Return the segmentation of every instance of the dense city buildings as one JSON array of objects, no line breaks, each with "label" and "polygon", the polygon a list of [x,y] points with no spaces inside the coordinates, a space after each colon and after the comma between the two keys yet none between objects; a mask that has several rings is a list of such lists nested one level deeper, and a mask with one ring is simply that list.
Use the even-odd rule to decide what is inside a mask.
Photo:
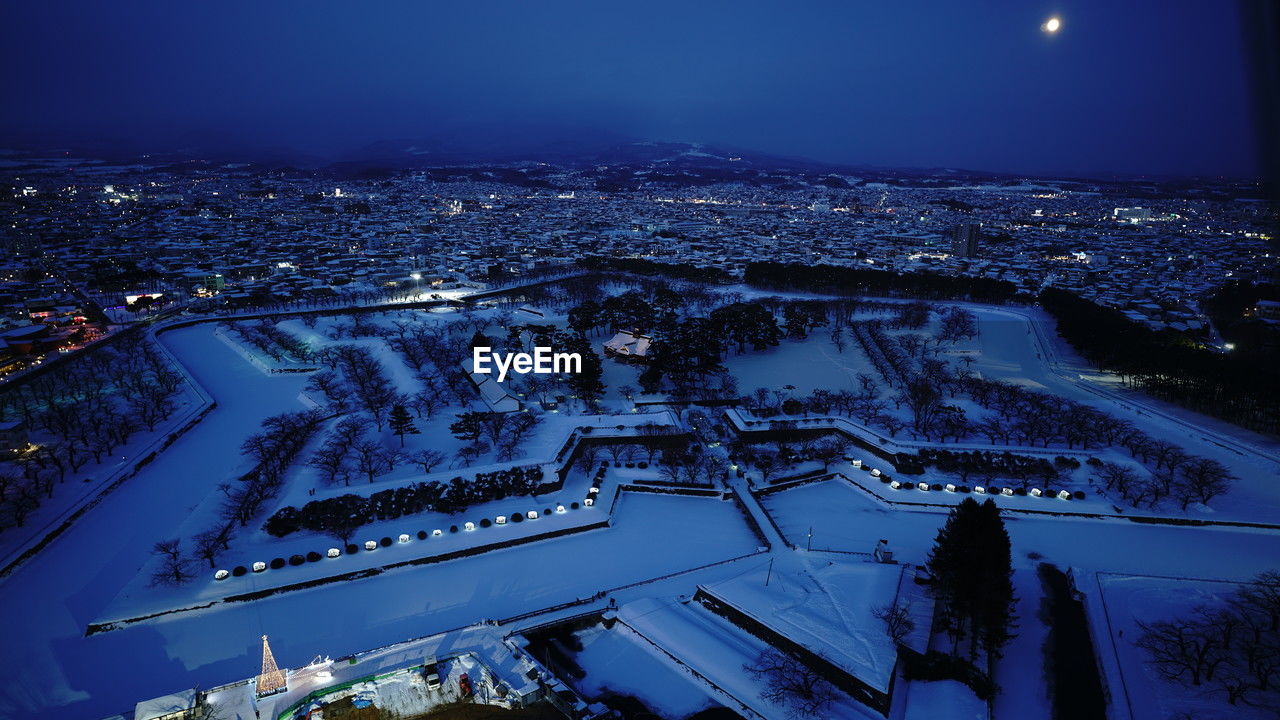
[{"label": "dense city buildings", "polygon": [[[203,163],[112,163],[73,157],[10,156],[3,243],[11,251],[5,265],[6,332],[38,324],[55,330],[43,347],[77,344],[108,320],[123,320],[170,308],[322,300],[357,293],[482,287],[596,254],[720,268],[739,278],[749,262],[766,260],[856,266],[904,272],[925,271],[1006,280],[1030,295],[1048,287],[1069,289],[1153,328],[1172,328],[1200,341],[1215,341],[1199,299],[1224,282],[1275,277],[1276,261],[1271,233],[1276,214],[1256,183],[1207,180],[1199,184],[938,174],[832,171],[801,166],[775,167],[693,146],[667,145],[653,162],[531,163],[344,172]],[[79,307],[87,301],[108,317],[87,317]]]}]

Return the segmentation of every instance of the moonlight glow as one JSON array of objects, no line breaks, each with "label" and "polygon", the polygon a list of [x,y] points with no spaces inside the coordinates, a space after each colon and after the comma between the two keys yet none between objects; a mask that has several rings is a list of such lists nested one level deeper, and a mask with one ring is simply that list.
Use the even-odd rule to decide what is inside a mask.
[{"label": "moonlight glow", "polygon": [[1042,26],[1043,31],[1049,34],[1055,34],[1061,29],[1061,19],[1055,16],[1048,19]]}]

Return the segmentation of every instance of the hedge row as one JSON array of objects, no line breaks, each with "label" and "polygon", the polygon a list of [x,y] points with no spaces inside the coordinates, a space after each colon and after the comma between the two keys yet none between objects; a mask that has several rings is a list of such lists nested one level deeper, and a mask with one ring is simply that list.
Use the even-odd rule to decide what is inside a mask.
[{"label": "hedge row", "polygon": [[415,483],[397,488],[378,491],[367,497],[351,494],[309,502],[300,509],[292,506],[282,507],[264,523],[264,530],[275,537],[283,537],[299,530],[309,530],[344,538],[348,537],[359,527],[375,521],[393,519],[428,511],[456,514],[474,505],[515,496],[529,496],[541,483],[545,473],[541,465],[531,465],[478,474],[470,482],[456,476],[448,484],[432,481]]}]

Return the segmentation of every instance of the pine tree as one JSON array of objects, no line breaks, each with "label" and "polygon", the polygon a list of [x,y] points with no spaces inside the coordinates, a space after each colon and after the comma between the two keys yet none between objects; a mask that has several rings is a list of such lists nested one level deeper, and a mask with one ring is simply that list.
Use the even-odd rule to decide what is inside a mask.
[{"label": "pine tree", "polygon": [[970,655],[975,657],[979,648],[994,656],[1011,637],[1014,598],[1012,584],[1011,545],[997,506],[989,498],[981,506],[971,498],[967,498],[952,511],[939,532],[927,563],[933,582],[933,592],[937,602],[940,625],[953,639],[953,653],[958,652],[961,639],[970,638]]},{"label": "pine tree", "polygon": [[981,507],[977,552],[982,561],[975,566],[979,573],[974,584],[979,598],[975,605],[974,625],[983,649],[989,656],[998,657],[1001,649],[1012,637],[1014,598],[1012,578],[1012,556],[1011,543],[998,508],[992,500],[987,499]]},{"label": "pine tree", "polygon": [[560,334],[557,340],[569,353],[578,353],[582,360],[581,372],[570,374],[567,380],[568,386],[592,408],[603,394],[605,387],[603,380],[603,365],[599,356],[584,337],[564,334]]},{"label": "pine tree", "polygon": [[394,405],[389,417],[389,423],[390,427],[395,434],[400,437],[402,449],[404,446],[404,436],[407,434],[419,434],[419,430],[415,426],[412,416],[403,404],[398,403]]},{"label": "pine tree", "polygon": [[937,616],[942,629],[953,638],[953,651],[966,634],[968,614],[966,610],[969,602],[968,582],[971,574],[967,566],[971,559],[969,549],[972,545],[973,518],[979,510],[978,504],[971,498],[967,498],[951,511],[946,522],[938,533],[926,564],[933,581],[932,587],[937,607]]}]

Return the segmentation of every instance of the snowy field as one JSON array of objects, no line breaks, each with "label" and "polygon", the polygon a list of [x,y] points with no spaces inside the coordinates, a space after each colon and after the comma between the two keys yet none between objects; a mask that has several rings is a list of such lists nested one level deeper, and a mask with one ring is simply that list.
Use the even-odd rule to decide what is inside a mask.
[{"label": "snowy field", "polygon": [[[1125,520],[1009,515],[1004,519],[1013,544],[1014,566],[1032,568],[1039,559],[1027,557],[1031,552],[1059,566],[1123,572],[1145,572],[1196,577],[1246,579],[1273,566],[1280,553],[1280,533],[1246,528],[1177,526],[1140,524]],[[894,510],[846,483],[828,479],[767,495],[760,500],[790,542],[804,548],[811,528],[813,550],[870,553],[880,538],[888,539],[899,560],[922,565],[946,516],[946,510]],[[1248,553],[1230,552],[1230,548],[1250,548]]]},{"label": "snowy field", "polygon": [[[673,718],[719,704],[774,718],[784,711],[765,700],[741,666],[762,651],[764,643],[678,596],[693,594],[691,578],[666,576],[758,552],[760,543],[736,503],[716,499],[622,492],[609,526],[439,563],[388,570],[372,577],[164,615],[85,638],[89,623],[212,602],[230,595],[592,523],[609,517],[606,504],[546,515],[521,523],[450,533],[449,526],[581,501],[594,476],[574,469],[560,492],[480,504],[453,516],[431,512],[369,523],[351,541],[393,537],[393,546],[216,583],[205,563],[194,582],[180,589],[148,588],[157,540],[192,536],[213,522],[226,484],[251,469],[239,446],[269,415],[305,409],[307,373],[266,373],[207,324],[171,331],[160,338],[219,406],[0,587],[0,604],[16,619],[0,651],[0,718],[102,718],[160,693],[250,676],[258,668],[259,635],[268,633],[281,666],[300,666],[318,654],[334,657],[492,619],[510,618],[570,603],[577,609],[604,602],[598,592],[616,588],[622,625],[582,633],[583,692],[631,694]],[[1004,690],[995,702],[996,720],[1042,717],[1049,711],[1040,653],[1045,636],[1035,564],[1047,561],[1090,578],[1095,571],[1243,581],[1280,559],[1280,532],[1260,529],[1139,524],[1127,520],[1005,514],[1013,549],[1020,632],[995,673]],[[1280,523],[1280,466],[1267,457],[1274,443],[1175,411],[1067,369],[1075,361],[1043,333],[1040,311],[974,307],[982,334],[949,349],[952,360],[971,355],[974,372],[1090,404],[1229,466],[1240,479],[1232,492],[1187,516]],[[405,437],[405,450],[440,449],[449,459],[429,473],[407,462],[366,481],[327,483],[304,460],[331,431],[332,422],[308,446],[260,517],[238,530],[219,568],[337,546],[334,538],[302,530],[276,539],[261,529],[263,519],[279,508],[352,492],[363,495],[425,479],[446,480],[515,465],[546,464],[549,479],[557,452],[577,425],[593,426],[593,436],[629,434],[639,422],[679,423],[674,412],[636,413],[618,388],[638,385],[639,367],[606,360],[603,415],[587,417],[574,399],[547,413],[511,459],[500,461],[492,450],[464,463],[455,456],[464,443],[448,430],[458,412],[481,405],[476,397],[415,421],[422,434]],[[863,562],[882,538],[903,562],[923,564],[948,508],[891,504],[883,500],[949,505],[971,495],[891,489],[839,461],[830,468],[855,477],[867,490],[834,478],[763,495],[759,502],[798,554],[776,543],[771,557],[786,562]],[[859,372],[879,377],[859,345],[846,338],[844,351],[820,328],[803,341],[787,339],[763,352],[730,353],[725,361],[742,395],[764,386],[798,398],[819,389],[857,391]],[[1160,689],[1127,641],[1136,608],[1176,610],[1221,584],[1145,578],[1144,583],[1109,582],[1105,595],[1124,681],[1144,709],[1134,720],[1163,720],[1184,705],[1213,720],[1213,705]],[[341,342],[369,349],[398,393],[421,391],[424,381],[382,337],[333,338],[345,318],[282,321],[278,326],[317,349]],[[979,717],[968,696],[943,683],[916,684],[906,692],[906,717],[929,717],[956,702],[951,718]],[[1112,504],[1092,492],[1084,502],[1001,496],[996,502],[1004,508],[1105,513]],[[770,558],[759,556],[705,570],[706,582],[738,583],[761,572]],[[397,321],[449,322],[460,314],[396,310],[368,320],[385,328]],[[618,483],[657,478],[656,469],[609,469],[600,498],[611,498]],[[874,717],[852,702],[833,708],[829,717]],[[1087,489],[1088,466],[1053,485]],[[813,625],[807,612],[827,611],[797,599],[794,617]],[[957,481],[932,468],[903,480]],[[384,428],[373,437],[386,448],[398,448],[400,439]],[[894,440],[907,450],[924,446],[904,430]],[[472,314],[496,321],[512,313],[488,308]],[[1100,458],[1126,461],[1124,451],[1098,450]],[[822,468],[813,460],[786,473]],[[748,482],[731,479],[728,485],[744,493]],[[417,530],[442,532],[419,541]]]},{"label": "snowy field", "polygon": [[636,697],[648,707],[668,718],[682,718],[717,704],[702,686],[686,673],[680,672],[655,648],[623,625],[607,630],[597,625],[573,634],[584,648],[574,655],[574,660],[586,673],[585,677],[575,683],[575,687],[586,699],[597,700],[608,695],[626,695]]},{"label": "snowy field", "polygon": [[[212,685],[253,674],[259,664],[260,634],[270,633],[275,654],[281,665],[299,666],[318,654],[337,656],[465,625],[483,618],[502,618],[591,596],[599,589],[621,586],[756,551],[757,541],[732,502],[675,496],[628,493],[619,501],[615,526],[445,563],[391,571],[373,578],[165,618],[86,638],[83,630],[106,599],[100,586],[110,577],[43,574],[37,596],[67,600],[25,605],[35,589],[10,583],[0,584],[0,598],[5,604],[24,602],[24,620],[0,651],[0,668],[10,679],[0,700],[0,717],[34,718],[100,717],[167,689]],[[75,534],[49,552],[68,549]]]},{"label": "snowy field", "polygon": [[1165,680],[1146,664],[1147,654],[1133,643],[1142,634],[1136,622],[1175,618],[1187,615],[1198,606],[1220,607],[1224,600],[1237,586],[1233,583],[1216,581],[1134,575],[1098,574],[1095,587],[1090,583],[1083,588],[1085,592],[1098,591],[1104,607],[1103,613],[1093,612],[1090,619],[1096,624],[1094,635],[1110,645],[1098,650],[1112,655],[1119,667],[1120,688],[1112,692],[1117,717],[1130,717],[1134,720],[1175,720],[1186,717],[1202,720],[1250,720],[1275,717],[1274,708],[1252,707],[1243,703],[1229,706],[1223,693],[1210,691],[1208,685],[1192,688]]},{"label": "snowy field", "polygon": [[[723,704],[749,718],[782,718],[790,716],[792,709],[762,697],[763,685],[746,671],[743,665],[752,665],[769,646],[758,638],[742,630],[696,603],[683,603],[672,600],[646,599],[623,605],[618,612],[618,621],[670,657],[669,661],[682,671],[692,675],[732,700]],[[858,720],[884,717],[841,692],[837,692],[833,703],[821,711],[824,718]]]},{"label": "snowy field", "polygon": [[[182,382],[174,399],[175,407],[168,418],[159,422],[154,430],[139,428],[126,444],[118,447],[99,463],[90,459],[78,470],[67,472],[65,479],[54,487],[53,496],[42,498],[39,507],[30,513],[22,526],[6,528],[0,533],[0,557],[11,558],[38,542],[84,505],[90,502],[122,476],[131,473],[139,460],[151,453],[159,450],[169,435],[178,431],[198,416],[205,406],[206,400],[199,391],[187,382]],[[44,441],[40,433],[34,433],[32,440],[38,442]]]},{"label": "snowy field", "polygon": [[[996,665],[996,678],[1004,690],[996,699],[996,718],[1021,718],[1030,706],[1047,713],[1048,701],[1041,662],[1027,662],[1027,658],[1039,658],[1047,630],[1038,615],[1042,591],[1035,573],[1035,564],[1044,561],[1088,575],[1095,570],[1119,573],[1151,573],[1182,577],[1243,581],[1274,566],[1280,555],[1280,533],[1247,529],[1140,525],[1128,521],[1006,516],[1006,524],[1012,541],[1019,630],[1004,659]],[[894,510],[843,482],[830,480],[805,485],[764,496],[761,501],[789,541],[803,548],[811,531],[814,550],[869,553],[881,537],[889,540],[899,560],[923,564],[946,515],[941,512]],[[1165,597],[1152,607],[1178,600],[1196,604],[1200,586],[1222,587],[1197,581],[1165,580]],[[1130,643],[1116,643],[1129,653],[1123,656],[1125,685],[1149,674]],[[1155,694],[1138,685],[1134,706],[1149,707]],[[1174,715],[1134,713],[1135,720],[1164,720]],[[1107,590],[1107,609],[1112,609],[1111,590]],[[1095,613],[1090,617],[1095,623],[1101,618]],[[1132,629],[1124,634],[1134,638]]]}]

